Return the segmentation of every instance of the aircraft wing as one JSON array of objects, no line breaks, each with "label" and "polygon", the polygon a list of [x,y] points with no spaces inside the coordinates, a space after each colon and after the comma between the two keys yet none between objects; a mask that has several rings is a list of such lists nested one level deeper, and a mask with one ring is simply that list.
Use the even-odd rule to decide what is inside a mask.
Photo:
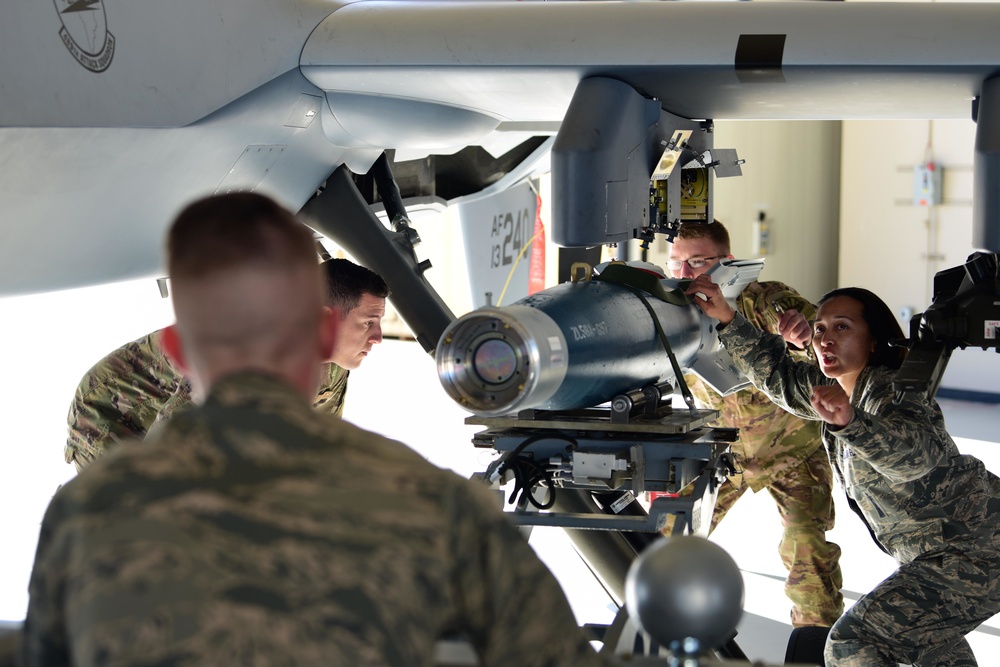
[{"label": "aircraft wing", "polygon": [[297,211],[340,164],[364,173],[385,149],[395,149],[397,159],[456,151],[468,145],[511,146],[529,136],[556,133],[581,79],[599,77],[621,80],[674,115],[695,119],[967,118],[985,80],[1000,68],[998,4],[585,2],[256,0],[53,0],[11,0],[0,11],[0,296],[45,291],[161,274],[161,239],[171,218],[187,201],[214,192],[258,189]]}]

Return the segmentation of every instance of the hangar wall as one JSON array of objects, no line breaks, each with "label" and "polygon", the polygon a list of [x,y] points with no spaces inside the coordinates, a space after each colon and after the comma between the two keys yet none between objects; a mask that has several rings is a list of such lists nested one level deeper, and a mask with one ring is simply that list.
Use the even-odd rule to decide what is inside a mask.
[{"label": "hangar wall", "polygon": [[[963,264],[972,250],[972,168],[974,152],[975,124],[970,120],[844,121],[841,170],[839,284],[867,287],[881,296],[899,317],[906,333],[910,312],[921,312],[931,303],[933,276],[937,271]],[[1000,353],[975,349],[955,352],[942,381],[942,394],[970,398],[1000,398]],[[927,161],[936,162],[942,170],[942,204],[935,206],[914,205],[914,166]]]},{"label": "hangar wall", "polygon": [[[964,263],[972,248],[972,167],[975,126],[971,120],[900,121],[848,121],[843,123],[843,153],[841,179],[840,282],[869,288],[878,293],[898,313],[901,308],[915,308],[919,312],[930,302],[933,276],[939,270]],[[937,163],[943,174],[943,203],[937,206],[914,205],[914,166],[930,161]]]},{"label": "hangar wall", "polygon": [[[745,160],[742,177],[716,180],[715,214],[730,230],[733,254],[738,257],[766,257],[766,265],[760,279],[784,281],[813,301],[836,285],[838,239],[841,123],[834,121],[716,122],[715,147],[735,147]],[[754,229],[761,211],[764,215],[770,237],[770,247],[767,252],[757,252],[753,242]]]}]

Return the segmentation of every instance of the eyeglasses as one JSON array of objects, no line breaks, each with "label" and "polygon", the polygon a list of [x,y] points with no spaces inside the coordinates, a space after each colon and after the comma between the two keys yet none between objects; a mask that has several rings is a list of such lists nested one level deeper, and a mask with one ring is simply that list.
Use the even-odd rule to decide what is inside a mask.
[{"label": "eyeglasses", "polygon": [[680,270],[685,263],[692,269],[697,269],[701,268],[713,260],[722,256],[710,256],[712,257],[696,258],[692,258],[685,260],[670,260],[666,262],[666,264],[669,270],[674,271]]}]

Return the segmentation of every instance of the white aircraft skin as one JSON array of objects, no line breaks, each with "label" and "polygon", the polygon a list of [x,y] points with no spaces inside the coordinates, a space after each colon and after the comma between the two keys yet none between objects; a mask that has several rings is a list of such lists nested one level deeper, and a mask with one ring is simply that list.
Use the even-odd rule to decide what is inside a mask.
[{"label": "white aircraft skin", "polygon": [[[218,191],[257,188],[297,211],[338,164],[364,173],[384,149],[395,149],[399,159],[555,132],[581,78],[600,75],[625,81],[672,113],[691,118],[734,119],[967,118],[984,80],[1000,69],[1000,6],[992,4],[557,2],[254,0],[52,0],[9,0],[0,13],[0,296],[38,292],[161,274],[161,237],[172,216],[189,200]],[[783,35],[785,40],[760,63],[739,49],[741,35]]]}]

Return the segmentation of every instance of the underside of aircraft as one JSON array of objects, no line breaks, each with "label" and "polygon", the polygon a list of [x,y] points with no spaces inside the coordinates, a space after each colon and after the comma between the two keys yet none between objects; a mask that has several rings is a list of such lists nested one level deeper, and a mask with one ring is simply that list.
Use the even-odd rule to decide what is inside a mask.
[{"label": "underside of aircraft", "polygon": [[[5,215],[0,263],[0,295],[23,294],[161,274],[160,238],[171,217],[185,202],[210,193],[255,188],[297,211],[341,164],[356,174],[366,174],[383,151],[393,150],[396,163],[477,145],[499,157],[530,138],[558,133],[582,80],[605,79],[622,83],[636,96],[677,117],[694,121],[752,119],[966,118],[979,111],[978,179],[992,165],[990,80],[1000,61],[992,30],[999,8],[990,4],[907,5],[868,3],[474,2],[187,1],[173,4],[92,2],[85,6],[60,0],[53,6],[21,1],[5,8],[0,37],[5,65],[0,75],[4,103],[0,111],[0,199]],[[640,114],[627,120],[631,126],[604,149],[621,162],[649,161],[640,171],[650,171],[672,129]],[[640,210],[611,220],[605,234],[581,234],[557,203],[552,226],[565,245],[592,245],[635,237],[644,225]],[[994,186],[978,190],[976,248],[1000,248]],[[592,184],[571,180],[556,188],[559,200],[579,198]],[[437,179],[439,194],[451,194],[452,177]],[[555,167],[554,180],[578,178]],[[647,182],[631,186],[645,197]]]}]

